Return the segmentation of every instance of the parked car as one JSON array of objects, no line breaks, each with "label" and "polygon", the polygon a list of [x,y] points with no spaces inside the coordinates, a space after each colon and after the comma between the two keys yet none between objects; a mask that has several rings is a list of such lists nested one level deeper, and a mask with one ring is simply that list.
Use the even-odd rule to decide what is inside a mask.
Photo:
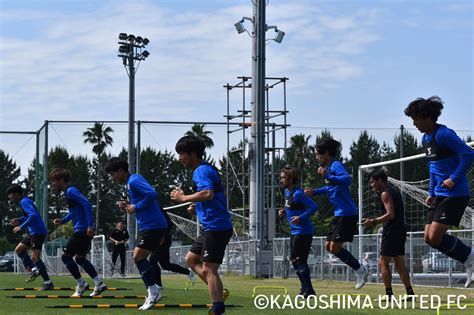
[{"label": "parked car", "polygon": [[363,256],[363,265],[369,268],[369,274],[376,273],[377,269],[377,265],[378,263],[377,258],[377,254],[374,252],[365,252]]},{"label": "parked car", "polygon": [[323,263],[332,265],[335,264],[341,263],[341,261],[334,255],[330,253],[329,254],[325,254],[323,257]]},{"label": "parked car", "polygon": [[14,270],[14,253],[13,251],[9,251],[8,253],[7,251],[0,261],[0,271],[5,272],[13,272]]},{"label": "parked car", "polygon": [[449,266],[450,262],[449,258],[440,252],[436,251],[431,252],[431,250],[429,253],[422,257],[422,268],[424,273],[437,272],[444,272],[449,270]]}]

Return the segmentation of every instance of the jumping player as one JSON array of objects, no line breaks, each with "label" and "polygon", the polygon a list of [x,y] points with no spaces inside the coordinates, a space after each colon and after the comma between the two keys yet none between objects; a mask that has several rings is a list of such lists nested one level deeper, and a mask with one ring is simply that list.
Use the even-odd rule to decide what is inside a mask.
[{"label": "jumping player", "polygon": [[[89,296],[97,296],[108,288],[102,281],[92,264],[85,257],[89,250],[94,233],[94,222],[91,205],[86,197],[75,187],[69,185],[71,174],[69,170],[61,168],[54,168],[51,172],[49,177],[53,188],[58,191],[63,191],[65,194],[69,211],[67,215],[62,218],[57,218],[53,221],[56,226],[64,224],[72,220],[74,232],[63,251],[61,259],[77,283],[76,292],[72,295],[79,297],[83,295],[85,291],[89,289],[89,284],[83,280],[79,271],[78,265],[80,265],[93,280],[95,284],[94,290]],[[75,262],[72,258],[75,257]]]},{"label": "jumping player", "polygon": [[470,189],[466,174],[474,159],[474,151],[460,139],[454,131],[437,122],[443,108],[443,101],[437,96],[433,96],[427,99],[418,98],[410,103],[404,111],[407,116],[412,118],[414,126],[423,134],[422,143],[426,150],[428,160],[430,179],[429,195],[426,199],[426,203],[430,208],[427,213],[424,237],[427,244],[448,256],[464,264],[467,275],[466,287],[470,287],[472,280],[472,264],[474,260],[474,250],[459,239],[446,233],[450,226],[458,226],[469,201],[470,195]]},{"label": "jumping player", "polygon": [[286,214],[291,229],[290,246],[290,260],[301,283],[301,288],[299,294],[306,298],[311,295],[315,295],[311,280],[310,270],[307,261],[313,238],[314,230],[313,224],[310,217],[317,211],[318,206],[313,200],[306,196],[301,188],[296,186],[298,182],[298,170],[287,167],[281,170],[280,179],[280,186],[286,189],[284,193],[285,199],[285,207],[279,211],[280,218]]},{"label": "jumping player", "polygon": [[363,226],[367,228],[375,226],[378,224],[384,224],[382,235],[381,247],[379,264],[387,296],[390,298],[393,296],[392,284],[392,275],[390,267],[390,263],[393,259],[395,267],[400,275],[400,278],[405,287],[408,296],[415,295],[411,286],[409,274],[405,266],[405,244],[407,233],[404,216],[404,204],[400,192],[387,183],[388,176],[383,169],[376,169],[369,174],[370,185],[375,192],[381,193],[381,197],[382,207],[385,212],[383,215],[375,218],[364,218],[362,222]]},{"label": "jumping player", "polygon": [[162,288],[156,283],[153,273],[153,269],[148,259],[152,252],[158,250],[160,242],[167,227],[167,223],[163,215],[162,210],[158,202],[157,193],[153,187],[139,174],[130,174],[128,163],[118,158],[111,158],[107,163],[105,169],[111,176],[114,181],[120,184],[126,184],[129,201],[123,200],[118,203],[121,210],[129,214],[135,213],[139,232],[135,245],[133,256],[134,262],[138,269],[145,285],[148,291],[148,296],[144,303],[139,309],[144,310],[152,309],[157,302],[162,298]]},{"label": "jumping player", "polygon": [[306,188],[305,193],[310,197],[317,195],[323,194],[327,195],[334,208],[335,217],[331,221],[330,231],[327,236],[326,245],[326,249],[337,257],[346,264],[356,271],[357,280],[355,288],[359,289],[363,287],[367,280],[369,270],[360,264],[356,258],[348,251],[342,247],[344,242],[352,242],[357,229],[358,215],[358,211],[352,199],[349,188],[352,181],[351,177],[341,162],[334,158],[339,154],[341,146],[339,142],[332,139],[326,139],[319,142],[316,146],[316,159],[320,165],[317,171],[319,175],[323,177],[328,186],[316,189]]},{"label": "jumping player", "polygon": [[[39,289],[42,291],[51,290],[55,287],[50,279],[45,266],[41,258],[42,246],[47,235],[47,230],[33,201],[23,195],[23,188],[19,185],[16,184],[9,187],[6,192],[8,199],[14,203],[19,205],[23,213],[23,216],[19,218],[14,218],[9,221],[10,225],[14,226],[13,231],[15,233],[27,230],[29,234],[28,236],[22,239],[15,249],[15,252],[22,261],[26,270],[31,270],[30,276],[25,280],[28,282],[35,280],[40,274],[44,281],[43,286]],[[32,257],[30,258],[27,252],[30,248],[32,252]]]},{"label": "jumping player", "polygon": [[192,214],[196,211],[200,223],[203,227],[204,234],[197,238],[186,256],[186,262],[201,279],[208,284],[209,294],[213,304],[208,313],[218,315],[225,313],[224,299],[225,295],[222,282],[218,273],[218,269],[223,260],[225,249],[232,235],[233,229],[230,213],[229,213],[222,183],[217,170],[209,164],[203,161],[205,146],[203,142],[194,136],[185,136],[178,141],[175,147],[181,163],[186,167],[193,170],[194,193],[187,195],[180,189],[173,190],[170,195],[172,200],[180,203],[187,202],[194,202],[196,207],[190,206],[187,211]]},{"label": "jumping player", "polygon": [[171,231],[173,224],[166,211],[162,211],[166,219],[168,226],[165,232],[165,234],[160,243],[159,247],[157,251],[153,252],[149,259],[151,265],[152,265],[155,278],[156,282],[159,286],[163,287],[162,283],[161,274],[161,267],[165,270],[171,271],[177,273],[187,275],[190,281],[194,284],[195,282],[195,274],[192,270],[170,262],[170,252],[169,252],[172,242],[172,238]]}]

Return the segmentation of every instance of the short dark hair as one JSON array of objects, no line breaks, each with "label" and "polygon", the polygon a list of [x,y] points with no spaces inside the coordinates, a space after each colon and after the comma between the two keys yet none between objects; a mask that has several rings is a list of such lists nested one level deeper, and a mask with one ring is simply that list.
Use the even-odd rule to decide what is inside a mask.
[{"label": "short dark hair", "polygon": [[68,183],[72,176],[70,170],[63,168],[54,168],[50,173],[49,178],[51,179],[58,180],[62,178],[67,183]]},{"label": "short dark hair", "polygon": [[7,197],[10,194],[15,193],[19,193],[17,194],[23,195],[23,188],[18,184],[13,184],[7,188],[6,193]]},{"label": "short dark hair", "polygon": [[341,150],[341,143],[333,139],[329,138],[322,140],[316,144],[316,151],[321,154],[325,154],[323,153],[328,152],[333,157],[338,156]]},{"label": "short dark hair", "polygon": [[382,179],[385,183],[388,181],[388,176],[385,170],[381,168],[377,169],[375,169],[370,172],[369,174],[369,178],[376,180]]},{"label": "short dark hair", "polygon": [[284,173],[292,182],[293,184],[297,184],[299,179],[299,171],[295,168],[287,166],[283,168],[280,173]]},{"label": "short dark hair", "polygon": [[105,168],[105,171],[108,173],[120,171],[118,170],[121,169],[127,172],[129,171],[129,167],[128,162],[125,161],[117,157],[113,157],[107,161]]},{"label": "short dark hair", "polygon": [[189,135],[181,138],[180,138],[176,144],[175,149],[178,154],[186,153],[190,155],[194,152],[197,156],[198,158],[202,159],[205,149],[205,144],[198,138],[194,136]]},{"label": "short dark hair", "polygon": [[435,123],[441,114],[443,107],[444,109],[443,102],[439,96],[433,96],[427,99],[422,98],[418,98],[410,103],[404,111],[405,115],[414,118],[431,118]]}]

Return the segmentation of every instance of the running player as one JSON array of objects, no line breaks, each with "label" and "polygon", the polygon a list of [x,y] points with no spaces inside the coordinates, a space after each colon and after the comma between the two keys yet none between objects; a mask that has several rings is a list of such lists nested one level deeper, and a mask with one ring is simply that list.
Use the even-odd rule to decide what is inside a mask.
[{"label": "running player", "polygon": [[356,258],[348,251],[342,247],[344,242],[352,242],[357,229],[358,215],[358,211],[352,199],[349,187],[351,186],[352,179],[343,165],[340,161],[336,159],[340,151],[341,146],[339,142],[332,139],[325,139],[316,144],[316,159],[320,165],[317,171],[319,175],[323,177],[328,186],[316,189],[306,188],[305,193],[309,196],[324,194],[328,196],[329,200],[333,205],[335,215],[331,221],[330,231],[327,236],[326,245],[326,249],[337,257],[346,264],[356,271],[357,280],[355,288],[359,289],[363,287],[367,280],[369,270],[360,264]]},{"label": "running player", "polygon": [[[14,218],[9,221],[10,225],[14,226],[13,231],[15,233],[27,230],[29,235],[23,238],[21,242],[16,246],[15,252],[23,262],[26,270],[31,270],[30,276],[25,280],[28,282],[35,280],[40,274],[43,279],[44,283],[40,290],[42,291],[54,289],[54,286],[47,272],[46,267],[41,259],[42,246],[47,236],[47,230],[33,201],[23,195],[23,188],[16,184],[9,187],[6,192],[8,199],[14,203],[19,205],[24,215],[19,218]],[[30,248],[33,256],[30,258],[27,252]]]},{"label": "running player", "polygon": [[280,186],[286,189],[284,193],[285,199],[285,207],[279,211],[280,218],[286,214],[291,229],[290,246],[290,260],[301,283],[301,288],[299,294],[306,298],[311,295],[315,295],[311,280],[310,270],[307,261],[313,239],[314,227],[310,217],[317,211],[318,206],[314,201],[304,194],[303,190],[297,186],[298,180],[298,170],[287,167],[281,170],[280,179]]},{"label": "running player", "polygon": [[392,275],[390,267],[390,263],[393,259],[395,267],[400,275],[400,278],[405,287],[408,297],[414,294],[410,281],[410,277],[405,265],[405,246],[407,231],[405,224],[404,211],[404,204],[400,192],[387,183],[388,177],[386,173],[383,169],[376,169],[371,172],[369,176],[370,184],[374,191],[381,193],[381,201],[384,215],[374,218],[364,218],[362,221],[363,226],[367,228],[376,226],[378,224],[384,224],[383,230],[379,263],[383,281],[385,286],[386,294],[390,299],[393,295],[392,284]]},{"label": "running player", "polygon": [[130,174],[128,163],[118,158],[111,158],[107,163],[105,169],[111,176],[114,181],[120,184],[126,184],[129,201],[122,200],[118,203],[121,210],[129,214],[135,213],[139,232],[135,245],[133,256],[134,261],[139,271],[143,281],[148,291],[148,295],[144,303],[139,309],[144,310],[152,309],[157,302],[162,298],[162,290],[161,286],[157,285],[153,273],[153,269],[148,259],[152,252],[158,250],[160,242],[164,234],[167,224],[157,198],[157,193],[153,187],[139,174]]},{"label": "running player", "polygon": [[[57,218],[53,221],[55,225],[62,225],[72,220],[74,232],[63,251],[61,259],[77,283],[76,292],[72,295],[79,297],[83,295],[85,291],[89,289],[89,284],[83,280],[79,271],[78,265],[82,267],[95,283],[95,287],[90,296],[98,296],[108,288],[102,281],[91,262],[86,259],[86,255],[89,250],[94,233],[94,222],[91,205],[88,200],[76,187],[69,185],[71,174],[69,170],[61,168],[56,168],[51,171],[50,176],[51,185],[55,190],[64,192],[67,201],[69,213],[62,218]],[[75,262],[72,258],[75,257]]]},{"label": "running player", "polygon": [[177,273],[187,275],[189,279],[194,286],[195,280],[195,273],[189,268],[185,268],[179,265],[170,262],[170,249],[172,242],[172,238],[171,231],[173,224],[169,216],[166,211],[162,211],[166,219],[168,226],[165,232],[165,234],[160,243],[158,251],[153,252],[149,259],[151,265],[152,265],[156,282],[159,286],[163,287],[162,283],[161,274],[161,267],[165,270],[171,271]]},{"label": "running player", "polygon": [[407,116],[412,118],[414,126],[423,134],[422,143],[426,150],[428,161],[430,177],[429,195],[426,199],[426,203],[430,208],[427,214],[424,234],[426,243],[446,255],[464,264],[467,275],[466,287],[470,287],[472,280],[472,264],[474,260],[474,250],[459,239],[445,232],[452,226],[458,226],[468,204],[470,196],[470,189],[466,174],[474,159],[474,151],[460,139],[454,131],[437,122],[443,108],[443,101],[437,96],[433,96],[427,99],[418,98],[410,103],[404,112]]},{"label": "running player", "polygon": [[224,299],[225,295],[222,282],[218,273],[219,267],[222,263],[226,247],[233,233],[233,228],[230,214],[227,208],[227,204],[222,183],[217,170],[209,164],[203,161],[205,146],[201,140],[193,136],[185,136],[178,140],[175,148],[181,162],[185,167],[193,170],[194,193],[187,195],[180,189],[173,190],[170,195],[172,200],[180,203],[187,202],[194,202],[196,207],[190,206],[187,211],[193,215],[195,211],[204,230],[204,234],[197,238],[186,256],[186,262],[208,286],[209,295],[213,304],[208,313],[218,315],[225,313]]}]

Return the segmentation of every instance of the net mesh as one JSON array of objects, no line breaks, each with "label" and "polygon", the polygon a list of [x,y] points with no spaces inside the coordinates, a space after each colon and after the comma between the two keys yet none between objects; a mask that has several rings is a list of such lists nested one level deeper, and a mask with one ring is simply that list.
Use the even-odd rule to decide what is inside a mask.
[{"label": "net mesh", "polygon": [[[405,209],[405,223],[409,231],[424,231],[426,213],[428,206],[424,203],[428,195],[430,182],[429,178],[415,181],[404,181],[389,176],[389,183],[396,187],[402,193]],[[377,167],[370,167],[370,165],[363,166],[362,181],[362,205],[361,209],[363,217],[373,217],[382,215],[382,208],[379,194],[373,192],[369,184],[369,173],[375,168],[380,168],[399,167],[399,163],[394,163],[390,161],[379,163]],[[474,199],[471,198],[465,211],[459,226],[465,229],[471,229],[473,225],[472,220],[474,205]],[[471,165],[466,174],[470,188],[470,194],[472,197],[474,190],[474,166]],[[404,161],[405,165],[409,167],[420,164],[420,162],[426,163],[423,156],[421,158],[408,161]],[[474,142],[468,144],[474,148]]]}]

